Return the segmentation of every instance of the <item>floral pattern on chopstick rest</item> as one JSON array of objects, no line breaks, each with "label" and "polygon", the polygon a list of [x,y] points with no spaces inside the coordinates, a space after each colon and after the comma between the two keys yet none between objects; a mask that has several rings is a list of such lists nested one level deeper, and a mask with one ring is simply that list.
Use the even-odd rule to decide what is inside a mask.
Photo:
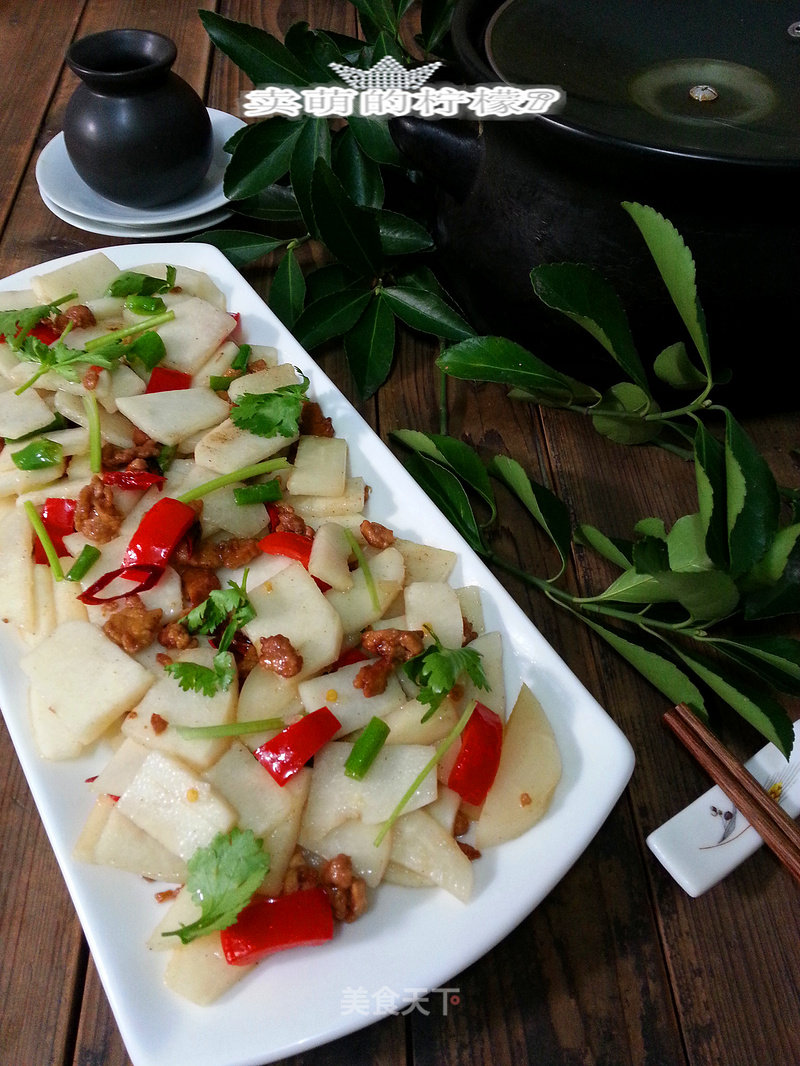
[{"label": "floral pattern on chopstick rest", "polygon": [[[693,897],[698,897],[719,882],[762,845],[762,838],[719,787],[713,787],[650,834],[646,841],[651,851],[684,890]],[[795,742],[791,759],[788,763],[774,745],[767,744],[745,763],[746,767],[793,818],[800,814],[800,721],[794,724]]]}]

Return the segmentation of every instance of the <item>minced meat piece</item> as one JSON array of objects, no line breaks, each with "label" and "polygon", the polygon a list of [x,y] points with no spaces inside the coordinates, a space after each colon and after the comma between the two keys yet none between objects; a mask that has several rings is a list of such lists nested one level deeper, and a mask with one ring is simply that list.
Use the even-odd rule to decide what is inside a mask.
[{"label": "minced meat piece", "polygon": [[369,521],[365,519],[360,526],[360,531],[367,544],[374,548],[381,549],[381,550],[391,546],[395,539],[393,531],[379,523]]},{"label": "minced meat piece", "polygon": [[125,598],[123,605],[110,616],[102,627],[106,635],[111,640],[129,654],[135,654],[150,646],[158,635],[163,613],[160,607],[149,611],[138,596],[132,595]]},{"label": "minced meat piece", "polygon": [[271,513],[274,517],[271,527],[271,532],[290,532],[299,533],[311,538],[314,534],[313,528],[309,527],[301,516],[297,514],[292,505],[278,502],[271,506]]},{"label": "minced meat piece", "polygon": [[179,619],[168,623],[162,628],[158,636],[159,643],[166,648],[179,651],[198,646],[197,638],[192,635]]},{"label": "minced meat piece", "polygon": [[99,476],[94,475],[89,484],[82,489],[78,496],[75,514],[75,529],[88,539],[98,544],[103,544],[112,540],[118,535],[122,522],[122,516],[115,506],[113,488],[105,484]]},{"label": "minced meat piece", "polygon": [[320,405],[313,401],[306,401],[302,407],[298,426],[300,434],[331,438],[335,436],[333,425],[331,418],[324,415]]},{"label": "minced meat piece", "polygon": [[296,676],[302,668],[303,658],[301,654],[297,652],[288,638],[282,634],[277,634],[272,636],[260,638],[258,661],[261,666],[285,678]]}]

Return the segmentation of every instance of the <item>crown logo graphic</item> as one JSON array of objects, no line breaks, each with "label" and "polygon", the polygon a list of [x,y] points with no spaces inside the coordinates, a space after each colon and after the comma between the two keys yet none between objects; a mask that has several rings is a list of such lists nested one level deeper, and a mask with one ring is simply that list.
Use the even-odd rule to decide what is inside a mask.
[{"label": "crown logo graphic", "polygon": [[392,89],[411,91],[419,89],[442,64],[438,62],[429,63],[410,70],[405,68],[391,56],[385,56],[369,70],[362,70],[332,62],[328,65],[352,88],[361,91],[377,89],[381,90]]}]

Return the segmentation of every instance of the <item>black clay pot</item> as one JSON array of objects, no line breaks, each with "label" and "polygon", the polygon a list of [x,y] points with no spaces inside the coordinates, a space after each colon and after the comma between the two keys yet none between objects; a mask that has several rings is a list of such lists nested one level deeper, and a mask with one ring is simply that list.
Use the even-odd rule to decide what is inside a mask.
[{"label": "black clay pot", "polygon": [[67,154],[80,177],[96,192],[111,201],[131,207],[152,208],[186,196],[198,186],[205,176],[213,155],[213,135],[208,112],[198,94],[171,69],[177,54],[175,43],[159,33],[132,29],[117,29],[88,36],[73,43],[66,54],[67,64],[82,81],[67,105],[63,127]]},{"label": "black clay pot", "polygon": [[[645,361],[682,336],[681,326],[637,228],[619,204],[627,200],[650,204],[673,222],[694,254],[700,299],[706,313],[714,367],[734,369],[733,383],[718,394],[728,401],[746,383],[742,398],[753,405],[794,403],[783,386],[777,396],[763,371],[784,361],[782,335],[792,331],[800,264],[800,217],[795,208],[800,176],[800,48],[796,5],[778,0],[720,5],[712,0],[614,0],[602,5],[590,0],[461,0],[454,15],[453,38],[460,68],[446,77],[468,86],[490,82],[559,86],[567,96],[563,111],[527,119],[448,123],[404,117],[392,121],[392,133],[405,157],[435,182],[435,231],[445,278],[480,330],[512,336],[561,369],[602,385],[618,378],[604,353],[578,326],[544,307],[533,294],[529,270],[542,263],[581,262],[595,266],[614,284],[628,310],[635,338]],[[694,100],[688,90],[716,82],[717,100]]]}]

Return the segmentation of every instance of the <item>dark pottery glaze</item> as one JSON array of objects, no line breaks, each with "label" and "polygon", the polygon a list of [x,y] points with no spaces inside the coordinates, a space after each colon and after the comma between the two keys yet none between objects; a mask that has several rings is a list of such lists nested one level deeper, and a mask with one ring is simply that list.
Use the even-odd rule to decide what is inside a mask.
[{"label": "dark pottery glaze", "polygon": [[[607,356],[578,326],[544,307],[533,294],[529,270],[542,263],[581,262],[593,265],[613,283],[628,310],[635,339],[646,362],[684,333],[638,230],[620,204],[627,200],[650,204],[673,222],[694,254],[700,299],[706,312],[714,369],[733,368],[733,383],[718,390],[721,399],[741,398],[753,406],[794,404],[788,389],[769,385],[764,367],[781,365],[800,271],[800,220],[794,207],[800,173],[800,108],[785,108],[787,128],[778,128],[777,121],[711,123],[708,133],[701,123],[643,115],[628,94],[622,107],[576,95],[570,109],[570,70],[543,63],[545,77],[536,79],[535,37],[514,69],[527,76],[524,84],[559,84],[567,93],[564,111],[527,120],[444,123],[405,117],[393,120],[392,133],[405,157],[435,182],[435,233],[446,281],[481,331],[512,336],[564,371],[604,385],[619,378]],[[500,81],[483,48],[487,28],[499,6],[497,0],[462,0],[457,6],[452,30],[462,81],[466,86]],[[747,20],[761,14],[772,19],[771,33],[793,64],[800,63],[800,41],[787,33],[790,4],[740,3],[733,38],[748,47]],[[615,0],[618,54],[629,57],[634,17],[678,18],[690,8],[678,0],[661,0],[653,6]],[[592,37],[581,2],[556,5],[530,0],[530,6],[572,11],[579,33]],[[631,136],[625,136],[625,107],[630,113]],[[653,67],[659,73],[671,62],[669,55]],[[728,68],[745,66],[738,55]],[[762,75],[753,75],[759,94]]]},{"label": "dark pottery glaze", "polygon": [[110,200],[130,207],[151,208],[185,197],[201,183],[207,172],[213,155],[213,138],[210,117],[199,95],[171,69],[177,54],[175,43],[159,33],[132,29],[117,29],[88,36],[73,43],[66,54],[67,64],[82,81],[67,105],[63,127],[67,154],[80,177],[96,192]]}]

